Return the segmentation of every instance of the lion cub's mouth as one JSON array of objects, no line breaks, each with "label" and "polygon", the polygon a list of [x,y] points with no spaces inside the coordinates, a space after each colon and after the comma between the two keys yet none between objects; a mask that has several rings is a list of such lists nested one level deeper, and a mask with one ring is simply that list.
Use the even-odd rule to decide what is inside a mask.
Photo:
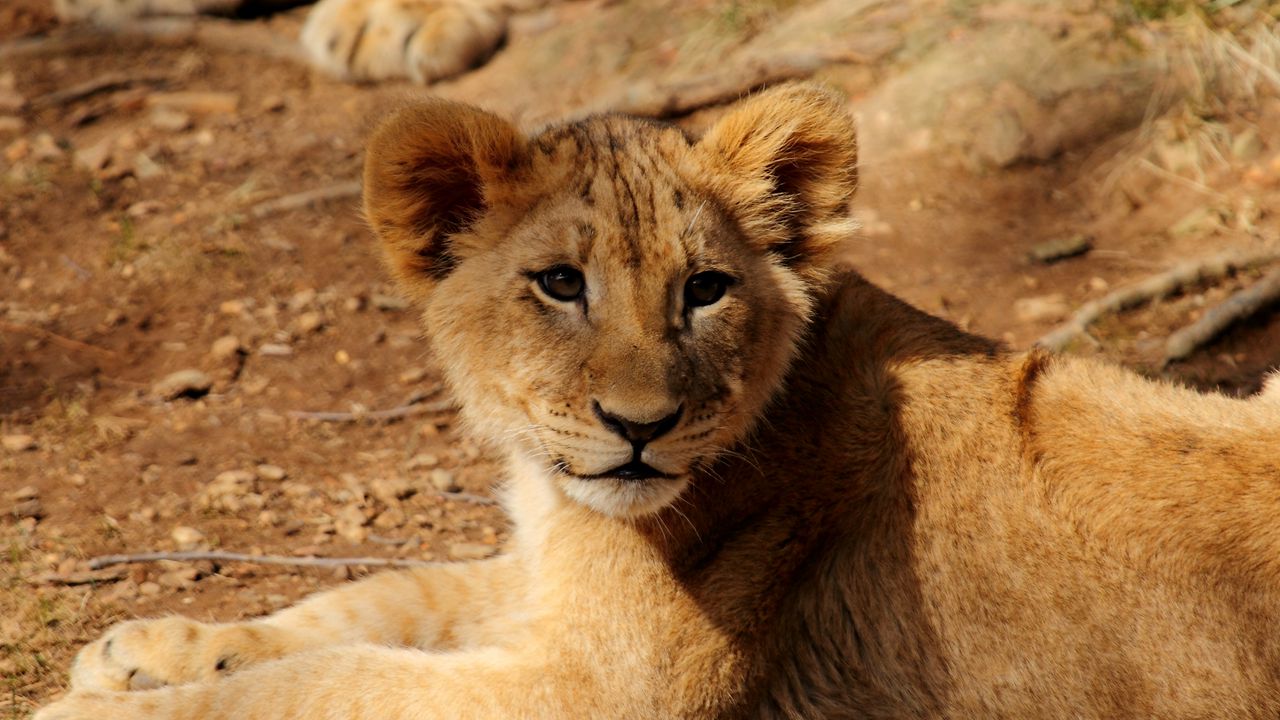
[{"label": "lion cub's mouth", "polygon": [[625,464],[603,472],[583,475],[576,475],[577,478],[585,480],[608,479],[613,479],[629,481],[641,481],[653,479],[675,479],[676,476],[663,472],[637,459],[633,459]]}]

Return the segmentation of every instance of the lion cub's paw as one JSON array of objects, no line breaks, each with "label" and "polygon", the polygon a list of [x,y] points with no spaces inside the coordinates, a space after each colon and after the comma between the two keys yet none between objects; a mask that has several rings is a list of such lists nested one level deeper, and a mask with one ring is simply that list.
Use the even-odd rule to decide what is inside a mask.
[{"label": "lion cub's paw", "polygon": [[84,20],[102,25],[116,25],[133,18],[148,16],[176,16],[209,13],[229,12],[241,4],[242,0],[54,0],[54,8],[59,17],[66,21]]},{"label": "lion cub's paw", "polygon": [[100,638],[82,649],[76,658],[71,670],[71,686],[74,691],[111,691],[138,690],[214,679],[246,665],[282,654],[263,630],[242,624],[212,625],[178,617],[129,621],[113,626]]},{"label": "lion cub's paw", "polygon": [[340,77],[357,80],[374,80],[402,77],[425,83],[462,73],[489,55],[504,36],[507,18],[504,13],[459,0],[321,0],[310,13],[302,31],[302,43],[316,65]]}]

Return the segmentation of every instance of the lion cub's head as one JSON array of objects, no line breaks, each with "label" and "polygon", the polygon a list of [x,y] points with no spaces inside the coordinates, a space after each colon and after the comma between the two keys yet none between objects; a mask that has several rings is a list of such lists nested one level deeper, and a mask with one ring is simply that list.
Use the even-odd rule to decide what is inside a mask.
[{"label": "lion cub's head", "polygon": [[674,127],[625,117],[597,117],[525,137],[508,122],[475,108],[436,100],[405,109],[384,124],[371,139],[365,170],[365,212],[384,246],[389,264],[405,290],[422,304],[428,336],[469,421],[484,436],[544,464],[550,477],[570,498],[610,515],[633,516],[655,511],[678,497],[697,465],[707,463],[745,433],[784,378],[835,246],[851,229],[846,206],[856,186],[853,126],[837,97],[811,86],[787,86],[757,95],[729,113],[698,141]]}]

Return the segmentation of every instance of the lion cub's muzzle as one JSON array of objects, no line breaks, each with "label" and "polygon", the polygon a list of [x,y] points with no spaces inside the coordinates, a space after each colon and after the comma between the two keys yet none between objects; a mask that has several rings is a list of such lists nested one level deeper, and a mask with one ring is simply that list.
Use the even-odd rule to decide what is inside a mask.
[{"label": "lion cub's muzzle", "polygon": [[677,426],[683,413],[683,405],[677,406],[676,410],[657,420],[648,422],[638,421],[605,410],[598,401],[592,401],[592,408],[595,415],[608,430],[630,443],[632,448],[631,459],[626,463],[603,472],[579,477],[586,479],[612,478],[637,481],[658,478],[673,478],[642,461],[643,452],[646,444],[667,434]]}]

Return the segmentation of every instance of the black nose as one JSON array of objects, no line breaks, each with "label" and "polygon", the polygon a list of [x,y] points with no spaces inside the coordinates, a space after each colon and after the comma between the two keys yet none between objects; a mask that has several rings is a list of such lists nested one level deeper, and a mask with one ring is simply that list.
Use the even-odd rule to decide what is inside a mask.
[{"label": "black nose", "polygon": [[682,413],[682,406],[666,417],[654,422],[637,422],[609,413],[602,408],[598,402],[593,401],[593,410],[602,423],[611,431],[634,444],[643,444],[651,441],[667,433],[677,425]]}]

